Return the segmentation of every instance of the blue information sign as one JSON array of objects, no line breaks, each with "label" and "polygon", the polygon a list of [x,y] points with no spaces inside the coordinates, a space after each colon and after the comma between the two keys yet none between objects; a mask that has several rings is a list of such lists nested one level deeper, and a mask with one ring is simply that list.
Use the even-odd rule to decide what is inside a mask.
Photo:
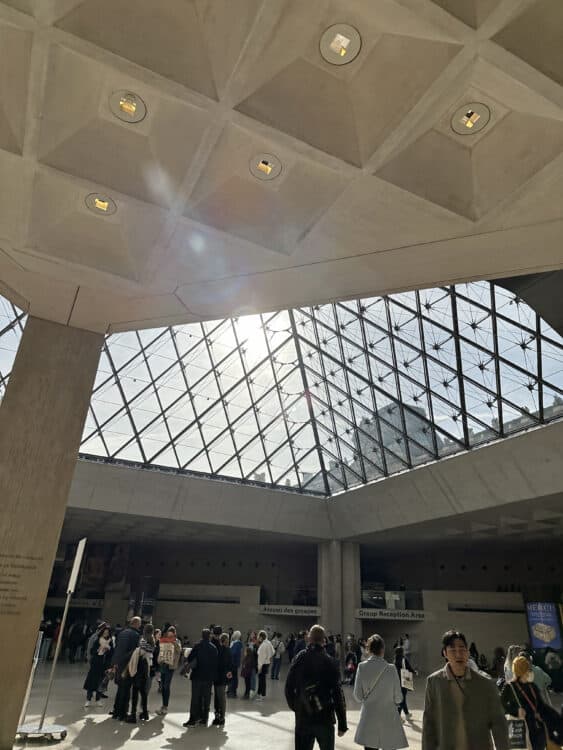
[{"label": "blue information sign", "polygon": [[527,615],[529,628],[533,649],[543,649],[550,648],[556,650],[561,649],[562,645],[561,640],[561,634],[559,622],[559,617],[556,604],[548,602],[532,602],[527,604]]}]

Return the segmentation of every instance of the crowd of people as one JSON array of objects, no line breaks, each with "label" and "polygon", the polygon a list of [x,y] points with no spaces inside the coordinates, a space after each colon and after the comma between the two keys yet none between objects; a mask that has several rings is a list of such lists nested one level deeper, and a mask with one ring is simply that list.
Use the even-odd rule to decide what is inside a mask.
[{"label": "crowd of people", "polygon": [[[126,627],[113,630],[108,623],[99,623],[83,648],[90,665],[84,684],[87,707],[106,700],[110,682],[115,682],[116,690],[112,713],[114,719],[131,723],[149,720],[148,696],[154,683],[162,701],[156,714],[166,715],[175,673],[191,679],[191,699],[185,727],[208,726],[213,697],[213,725],[221,727],[226,723],[227,698],[260,701],[266,700],[268,679],[279,681],[285,654],[289,665],[285,685],[285,697],[296,718],[295,750],[312,750],[315,740],[322,750],[333,750],[336,730],[341,737],[348,730],[343,685],[349,684],[362,709],[354,740],[368,750],[395,750],[408,747],[403,723],[412,719],[407,702],[417,673],[411,662],[410,639],[406,633],[395,641],[389,661],[383,639],[376,633],[366,640],[326,634],[321,625],[284,638],[278,631],[269,636],[264,630],[246,632],[244,639],[240,631],[215,625],[203,629],[199,640],[192,646],[187,638],[179,640],[175,626],[166,624],[161,630],[135,616]],[[452,629],[445,634],[441,645],[445,665],[427,679],[422,731],[422,750],[488,750],[494,741],[497,750],[508,750],[511,722],[525,723],[528,746],[533,750],[546,750],[551,742],[560,743],[563,739],[563,719],[550,703],[550,677],[534,663],[531,651],[522,645],[511,645],[504,656],[500,678],[485,670],[475,643],[468,644],[464,634]]]}]

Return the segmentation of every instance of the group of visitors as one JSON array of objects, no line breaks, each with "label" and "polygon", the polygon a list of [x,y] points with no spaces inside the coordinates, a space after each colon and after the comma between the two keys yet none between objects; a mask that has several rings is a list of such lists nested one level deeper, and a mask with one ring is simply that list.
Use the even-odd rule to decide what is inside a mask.
[{"label": "group of visitors", "polygon": [[[214,725],[224,726],[227,696],[236,699],[240,675],[244,678],[245,689],[243,698],[263,701],[267,693],[267,676],[272,665],[272,680],[279,680],[282,656],[285,652],[285,643],[280,633],[275,633],[271,642],[265,630],[249,632],[243,645],[240,631],[223,632],[221,626],[216,625],[203,629],[200,641],[192,648],[182,646],[174,626],[166,626],[162,632],[149,623],[143,627],[140,617],[133,617],[127,627],[114,634],[108,623],[100,623],[88,641],[86,648],[90,667],[84,684],[86,695],[85,707],[91,707],[93,699],[99,704],[108,697],[106,692],[110,680],[114,680],[117,688],[112,714],[114,719],[131,723],[148,720],[148,696],[155,676],[162,696],[162,705],[156,713],[162,716],[167,714],[170,699],[172,678],[179,666],[181,674],[192,679],[190,715],[184,726],[208,725],[212,691],[214,695]],[[137,718],[139,699],[141,703],[141,710]]]},{"label": "group of visitors", "polygon": [[[316,740],[321,750],[334,750],[336,724],[339,737],[348,730],[337,643],[342,656],[341,638],[327,636],[320,624],[287,639],[277,632],[269,639],[265,630],[248,632],[244,641],[240,631],[224,632],[218,624],[202,630],[200,640],[191,648],[182,646],[174,626],[166,626],[162,632],[135,616],[126,628],[115,634],[107,623],[101,623],[88,641],[89,670],[84,685],[88,705],[106,698],[110,679],[118,686],[112,712],[113,718],[135,724],[140,700],[139,720],[148,721],[148,697],[153,680],[157,676],[163,704],[157,714],[167,714],[172,680],[177,669],[191,680],[190,713],[184,727],[207,726],[213,693],[214,725],[220,727],[225,724],[227,697],[238,697],[239,675],[244,679],[243,699],[265,700],[270,667],[272,680],[278,680],[284,652],[293,652],[285,687],[286,702],[295,714],[295,750],[311,750]],[[509,723],[525,724],[530,749],[545,750],[552,741],[559,747],[563,738],[563,719],[551,705],[549,693],[550,677],[533,663],[532,654],[522,646],[511,646],[506,655],[503,677],[496,682],[480,668],[476,644],[468,645],[464,634],[453,629],[444,634],[441,651],[446,664],[427,679],[422,730],[422,750],[491,750],[509,750]],[[409,659],[410,645],[407,635],[395,642],[392,663],[385,660],[385,643],[377,633],[363,642],[351,636],[346,639],[345,655],[353,654],[356,660],[352,695],[362,706],[354,741],[368,750],[397,750],[408,746],[401,715],[410,720],[407,698],[416,672]]]}]

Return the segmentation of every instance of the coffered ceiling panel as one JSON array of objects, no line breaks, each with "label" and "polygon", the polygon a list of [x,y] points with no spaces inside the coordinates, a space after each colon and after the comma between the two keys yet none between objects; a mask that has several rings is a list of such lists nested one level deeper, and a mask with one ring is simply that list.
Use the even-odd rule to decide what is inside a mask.
[{"label": "coffered ceiling panel", "polygon": [[441,112],[433,125],[377,172],[378,176],[435,203],[475,221],[481,218],[563,152],[563,122],[560,111],[523,88],[505,83],[504,88],[498,85],[503,75],[482,60],[474,65],[469,85],[464,85],[464,92],[446,112]]},{"label": "coffered ceiling panel", "polygon": [[5,4],[30,15],[34,13],[36,4],[34,0],[5,0]]},{"label": "coffered ceiling panel", "polygon": [[458,18],[474,28],[478,28],[487,18],[490,14],[499,4],[502,0],[434,0],[434,2]]},{"label": "coffered ceiling panel", "polygon": [[494,38],[496,42],[560,84],[563,83],[563,4],[558,0],[536,0],[518,15],[499,32]]},{"label": "coffered ceiling panel", "polygon": [[[274,61],[283,60],[282,67],[266,80],[239,105],[238,110],[252,117],[282,130],[331,154],[359,166],[363,165],[393,128],[418,100],[462,47],[435,30],[431,37],[425,25],[415,26],[412,18],[397,9],[382,5],[382,12],[374,16],[371,2],[355,2],[352,9],[343,3],[332,3],[322,19],[317,21],[315,33],[306,39],[298,31],[299,16],[297,12],[289,13],[285,25],[263,46],[264,70],[274,70]],[[346,65],[334,65],[323,59],[319,45],[319,37],[325,28],[331,28],[346,13],[352,26],[365,29],[358,58]]]},{"label": "coffered ceiling panel", "polygon": [[[217,98],[217,83],[224,84],[237,60],[259,4],[259,0],[157,0],[96,0],[86,0],[58,22],[58,26],[67,31],[212,98]],[[211,56],[212,52],[219,52],[220,65],[213,66]]]},{"label": "coffered ceiling panel", "polygon": [[[115,275],[129,281],[135,281],[143,271],[156,242],[164,215],[160,210],[129,198],[115,195],[117,211],[112,215],[96,215],[86,205],[87,195],[92,195],[85,186],[55,173],[46,171],[37,173],[33,193],[29,237],[24,251],[18,259],[27,267],[36,268],[31,257],[38,256],[49,262],[66,262],[75,266]],[[31,256],[25,262],[21,256],[25,254]]]},{"label": "coffered ceiling panel", "polygon": [[24,131],[32,37],[31,33],[6,24],[0,24],[0,148],[17,153],[21,153],[23,147]]},{"label": "coffered ceiling panel", "polygon": [[562,4],[556,0],[203,0],[0,0],[0,287],[23,308],[55,321],[102,331],[150,326],[152,321],[182,321],[264,311],[479,278],[507,277],[563,268],[563,141],[563,72],[561,65]]},{"label": "coffered ceiling panel", "polygon": [[[231,126],[224,133],[191,196],[189,214],[194,219],[260,245],[285,254],[291,254],[305,233],[321,214],[334,201],[345,185],[341,174],[266,141],[258,140],[240,128]],[[275,169],[279,159],[280,172],[276,178],[270,170]]]},{"label": "coffered ceiling panel", "polygon": [[[39,152],[40,160],[70,174],[97,182],[143,200],[167,206],[175,200],[178,188],[198,148],[211,117],[209,112],[159,94],[159,92],[57,45],[52,51],[47,83],[46,102],[42,117]],[[133,91],[140,100],[139,106],[146,107],[146,115],[140,122],[123,122],[111,111],[112,101],[119,107],[119,96]]]}]

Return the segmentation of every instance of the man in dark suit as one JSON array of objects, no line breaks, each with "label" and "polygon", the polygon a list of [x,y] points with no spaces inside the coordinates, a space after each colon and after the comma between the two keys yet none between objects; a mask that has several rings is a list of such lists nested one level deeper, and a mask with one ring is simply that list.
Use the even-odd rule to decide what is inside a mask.
[{"label": "man in dark suit", "polygon": [[218,671],[218,649],[210,642],[211,633],[210,629],[203,629],[201,639],[194,647],[188,657],[188,665],[192,665],[191,672],[192,689],[189,720],[183,724],[186,727],[201,725],[207,726],[210,707],[212,686]]},{"label": "man in dark suit", "polygon": [[115,680],[118,687],[114,703],[112,714],[114,719],[124,721],[128,713],[132,684],[132,679],[127,675],[123,676],[124,671],[128,665],[132,654],[139,644],[142,621],[140,617],[133,617],[130,622],[128,627],[124,628],[117,637],[115,647],[112,658],[112,666],[115,671]]}]

